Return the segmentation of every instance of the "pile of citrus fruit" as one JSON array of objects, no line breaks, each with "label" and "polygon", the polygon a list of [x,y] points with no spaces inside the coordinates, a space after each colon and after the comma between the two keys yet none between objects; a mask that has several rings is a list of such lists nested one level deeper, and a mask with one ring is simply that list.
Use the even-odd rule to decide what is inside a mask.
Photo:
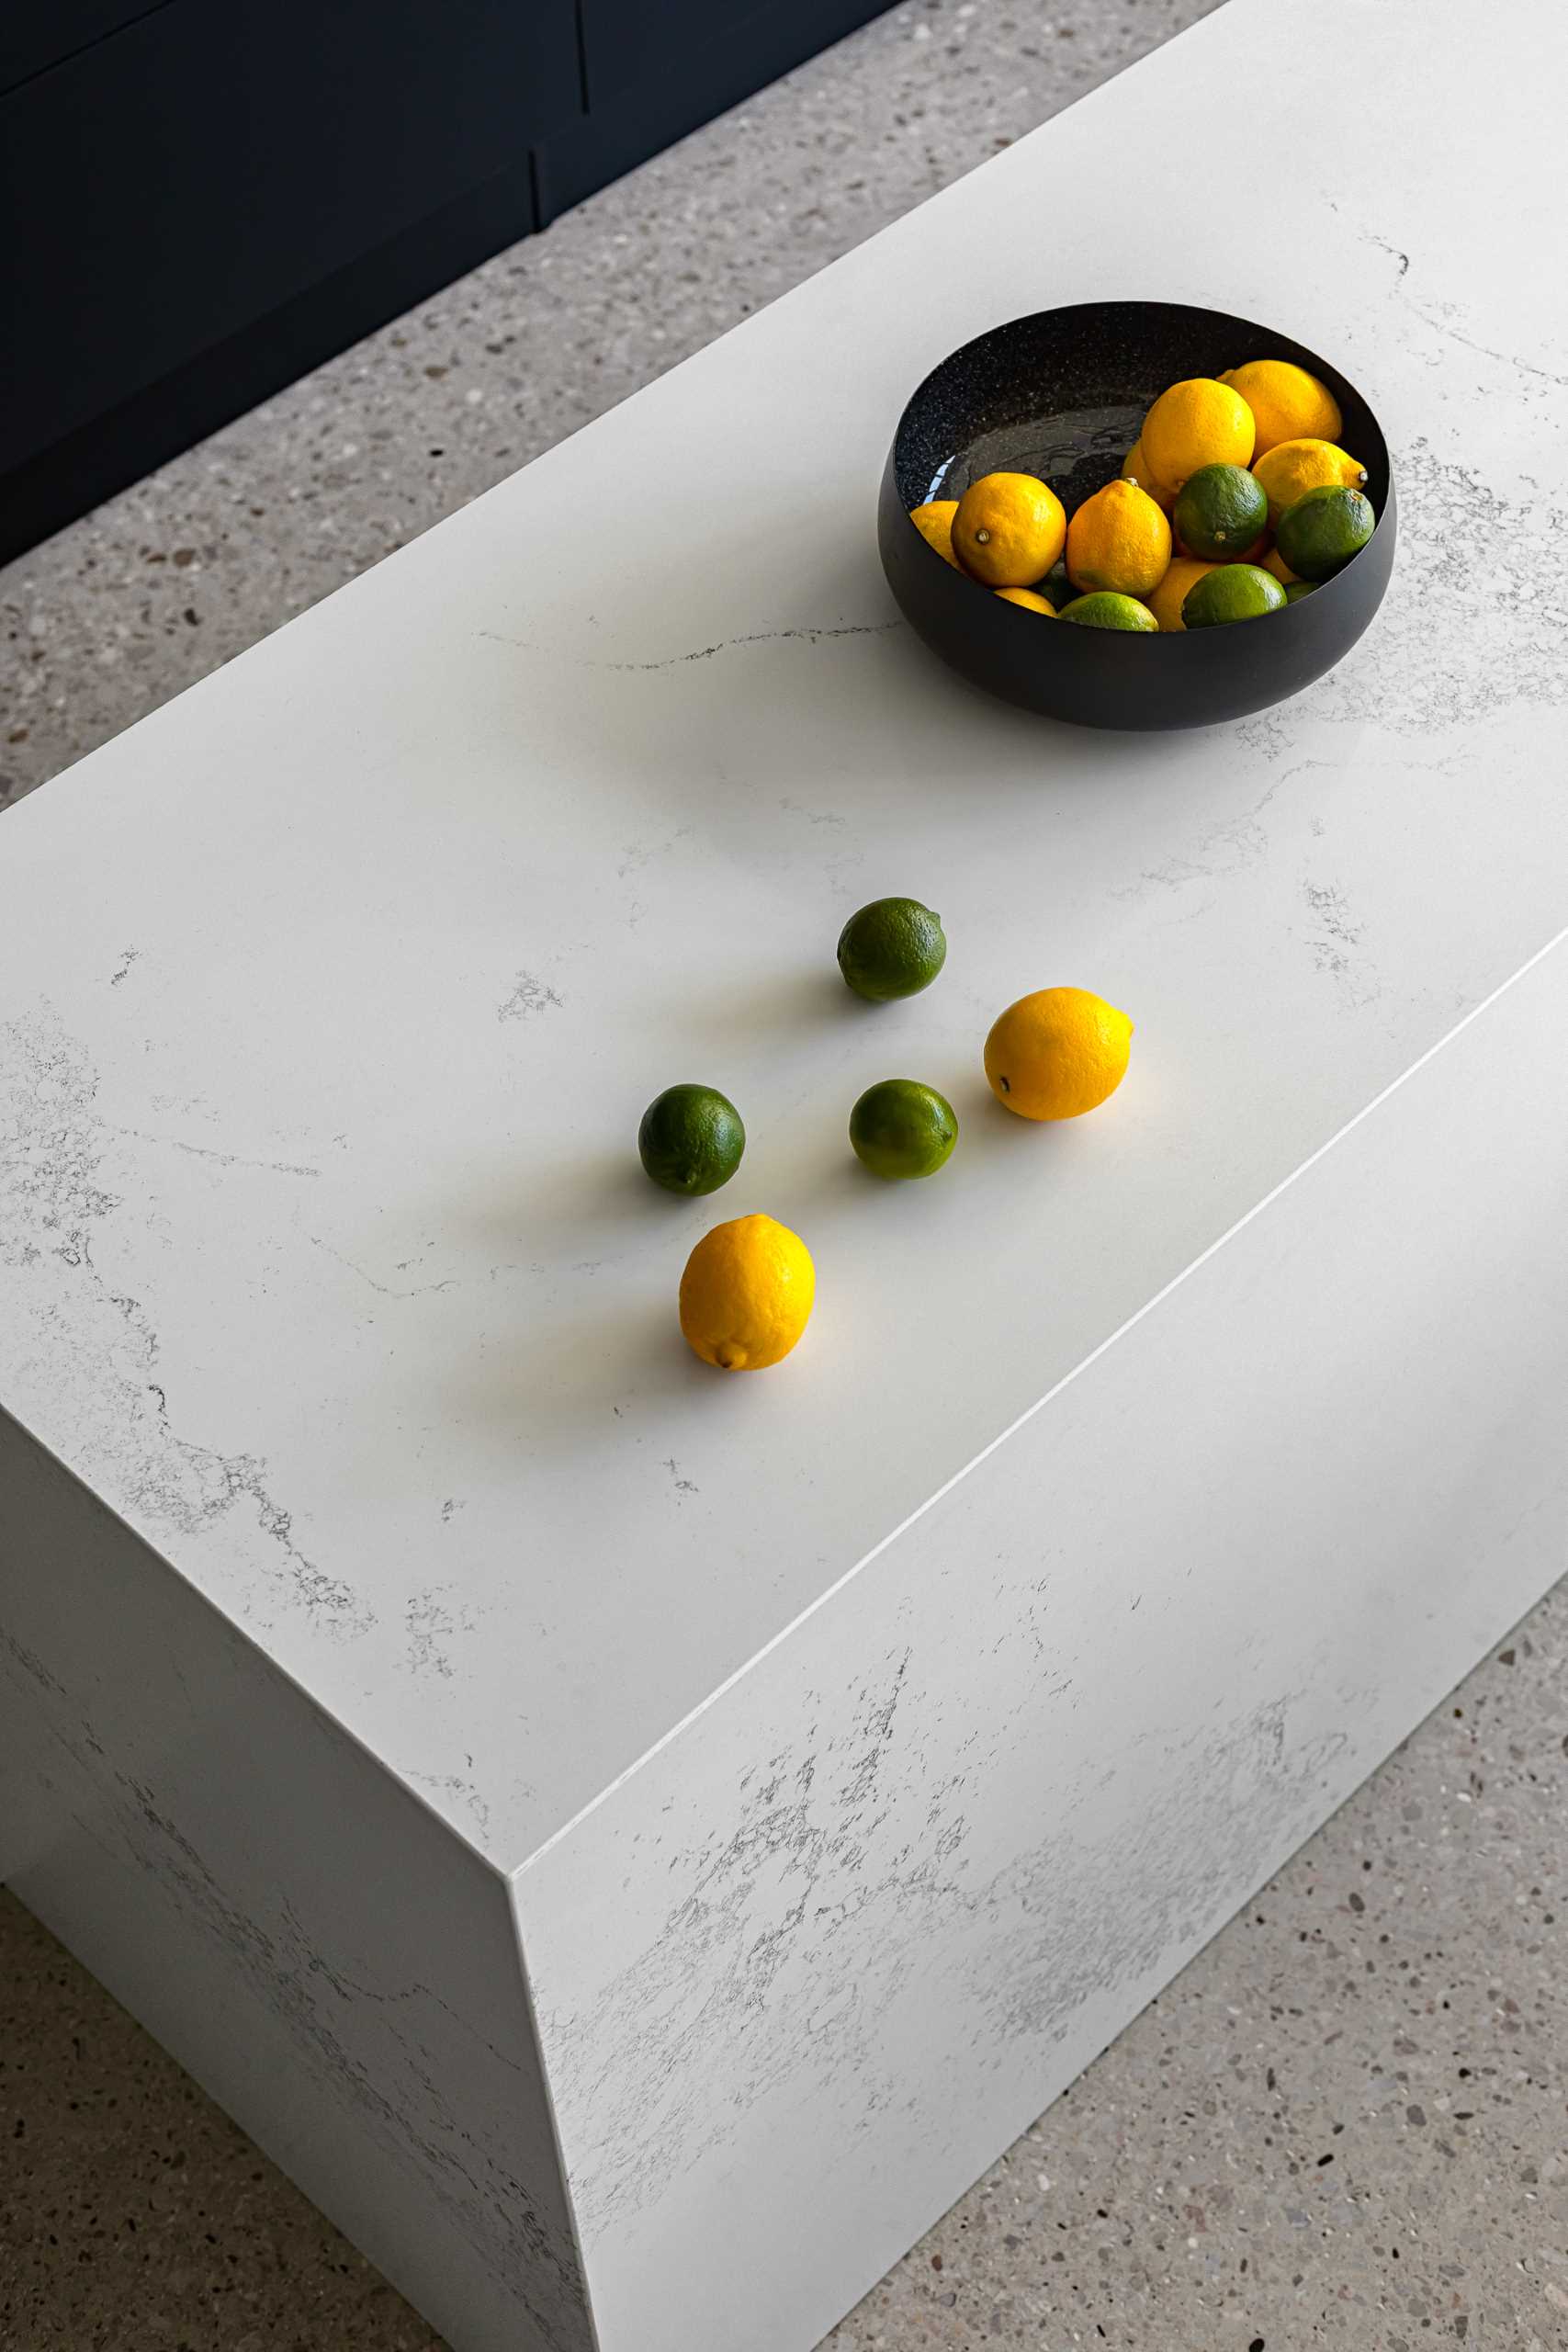
[{"label": "pile of citrus fruit", "polygon": [[1258,617],[1304,597],[1349,562],[1371,537],[1377,516],[1363,490],[1367,469],[1339,445],[1342,413],[1330,389],[1293,362],[1259,358],[1213,378],[1188,379],[1168,387],[1152,404],[1120,473],[1067,514],[1051,485],[1030,473],[997,470],[976,481],[959,500],[935,500],[914,509],[911,519],[932,548],[958,571],[1017,608],[1083,626],[1136,632],[1177,632]]},{"label": "pile of citrus fruit", "polygon": [[[788,1356],[804,1332],[814,1304],[816,1270],[800,1236],[770,1216],[752,1214],[715,1226],[692,1251],[680,1286],[681,1330],[698,1357],[724,1370],[766,1369]],[[1098,1107],[1119,1087],[1128,1067],[1133,1023],[1089,990],[1056,986],[1027,994],[998,1015],[984,1044],[984,1068],[995,1098],[1020,1117],[1041,1122],[1072,1119]],[[679,1084],[663,1091],[649,1106],[639,1126],[638,1148],[645,1171],[661,1188],[690,1198],[716,1192],[736,1173],[745,1149],[745,1126],[732,1102],[711,1086]],[[931,984],[945,965],[947,944],[939,916],[917,900],[889,897],[863,907],[845,926],[837,946],[840,970],[848,988],[868,1001],[881,1003],[914,995]],[[925,1179],[945,1167],[959,1138],[957,1115],[942,1093],[919,1080],[883,1080],[862,1094],[849,1114],[849,1143],[863,1168],[886,1182]]]}]

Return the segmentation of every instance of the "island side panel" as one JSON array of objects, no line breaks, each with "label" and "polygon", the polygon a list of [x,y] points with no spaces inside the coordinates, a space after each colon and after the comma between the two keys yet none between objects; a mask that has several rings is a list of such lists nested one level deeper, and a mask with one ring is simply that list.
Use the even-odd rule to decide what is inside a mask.
[{"label": "island side panel", "polygon": [[1538,963],[624,1784],[516,1874],[514,1894],[604,2352],[805,2352],[1121,2029],[1548,1587],[1568,1561],[1568,1269],[1561,1253],[1568,1098],[1542,1083],[1568,1019],[1568,953]]},{"label": "island side panel", "polygon": [[0,1875],[462,2352],[592,2352],[581,2275],[526,2003],[505,1881],[336,1727],[9,1417],[0,1413]]}]

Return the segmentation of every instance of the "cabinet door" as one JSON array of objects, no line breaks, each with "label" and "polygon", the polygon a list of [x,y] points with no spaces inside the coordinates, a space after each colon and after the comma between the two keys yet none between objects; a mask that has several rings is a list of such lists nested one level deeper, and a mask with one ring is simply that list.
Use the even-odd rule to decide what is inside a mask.
[{"label": "cabinet door", "polygon": [[665,0],[654,6],[642,0],[582,0],[583,68],[588,107],[591,113],[615,94],[649,80],[657,84],[679,77],[716,46],[728,47],[744,40],[747,17],[767,13],[768,0]]},{"label": "cabinet door", "polygon": [[562,210],[878,14],[889,0],[581,0],[587,114],[545,136],[536,148],[536,187],[543,226]]},{"label": "cabinet door", "polygon": [[0,327],[9,360],[0,388],[0,468],[19,462],[502,171],[525,169],[529,141],[581,109],[574,0],[190,0],[168,3],[0,99]]},{"label": "cabinet door", "polygon": [[0,0],[0,94],[29,77],[64,60],[148,12],[148,0]]}]

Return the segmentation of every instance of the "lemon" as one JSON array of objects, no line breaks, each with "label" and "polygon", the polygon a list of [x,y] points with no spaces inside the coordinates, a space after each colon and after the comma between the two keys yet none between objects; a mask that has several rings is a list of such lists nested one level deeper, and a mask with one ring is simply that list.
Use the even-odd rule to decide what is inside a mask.
[{"label": "lemon", "polygon": [[1085,594],[1100,590],[1141,599],[1156,587],[1168,567],[1171,552],[1171,528],[1162,510],[1149,494],[1133,481],[1117,479],[1089,498],[1077,509],[1067,528],[1066,546],[1067,573],[1076,589]]},{"label": "lemon", "polygon": [[1048,485],[1031,474],[1000,470],[981,478],[964,493],[953,522],[953,548],[962,570],[990,587],[1031,586],[1049,571],[1061,554],[1066,536],[1066,516],[1060,502]]},{"label": "lemon", "polygon": [[1256,561],[1284,585],[1288,586],[1297,581],[1298,575],[1291,570],[1276,546],[1264,555],[1247,560]]},{"label": "lemon", "polygon": [[1274,359],[1255,360],[1223,374],[1219,379],[1240,394],[1253,413],[1257,431],[1253,462],[1283,441],[1313,436],[1336,443],[1342,429],[1342,413],[1332,392],[1320,380],[1293,363]]},{"label": "lemon", "polygon": [[1169,516],[1175,494],[1156,481],[1145,457],[1140,438],[1127,454],[1122,470],[1122,479],[1135,481],[1160,507]]},{"label": "lemon", "polygon": [[956,500],[942,500],[926,503],[911,511],[910,518],[930,546],[953,568],[960,569],[952,545],[952,528],[958,508]]},{"label": "lemon", "polygon": [[754,1214],[716,1226],[692,1250],[680,1285],[679,1308],[682,1333],[699,1358],[726,1371],[767,1368],[787,1357],[804,1332],[814,1301],[815,1272],[810,1255],[800,1237],[768,1216]]},{"label": "lemon", "polygon": [[1183,631],[1186,626],[1181,615],[1182,603],[1189,590],[1202,577],[1216,567],[1213,563],[1188,557],[1178,557],[1173,560],[1164,579],[1147,600],[1149,609],[1154,615],[1160,629],[1168,633]]},{"label": "lemon", "polygon": [[1285,591],[1271,574],[1254,564],[1238,562],[1213,567],[1202,580],[1190,589],[1183,604],[1183,621],[1187,630],[1248,620],[1281,609],[1286,602]]},{"label": "lemon", "polygon": [[1031,589],[1008,587],[998,589],[992,592],[998,598],[1037,615],[1055,616],[1056,607],[1046,597]]},{"label": "lemon", "polygon": [[1134,1024],[1128,1017],[1092,992],[1068,986],[1038,990],[1019,1000],[998,1017],[985,1044],[985,1069],[992,1091],[1010,1111],[1032,1121],[1050,1121],[1076,1117],[1095,1109],[1117,1089],[1127,1070]]},{"label": "lemon", "polygon": [[1366,481],[1366,471],[1359,462],[1332,442],[1316,438],[1302,438],[1278,444],[1252,469],[1267,494],[1270,526],[1277,529],[1281,514],[1311,490],[1325,486],[1359,488]]},{"label": "lemon", "polygon": [[1157,634],[1158,623],[1146,605],[1135,598],[1112,592],[1099,591],[1077,597],[1062,607],[1059,617],[1073,624],[1100,628]]},{"label": "lemon", "polygon": [[1200,378],[1179,381],[1162,393],[1148,412],[1139,439],[1145,457],[1158,481],[1179,492],[1191,473],[1211,463],[1226,463],[1246,467],[1252,462],[1256,431],[1251,412],[1239,393],[1214,379]]}]

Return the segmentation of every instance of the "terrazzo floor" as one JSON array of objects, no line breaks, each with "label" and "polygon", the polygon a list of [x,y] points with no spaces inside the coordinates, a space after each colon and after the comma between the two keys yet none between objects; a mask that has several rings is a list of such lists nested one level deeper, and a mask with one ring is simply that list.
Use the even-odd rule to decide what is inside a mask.
[{"label": "terrazzo floor", "polygon": [[[1560,2352],[1568,2332],[1568,1595],[1556,1591],[833,2334],[829,2352],[1111,2346],[1138,2352],[1406,2352],[1448,2339],[1498,2352]],[[1040,11],[993,0],[928,0],[901,8],[383,331],[0,574],[0,808],[1202,13],[1205,0],[1078,0]],[[0,2346],[32,2352],[443,2352],[426,2326],[10,1896],[0,1894]]]}]

